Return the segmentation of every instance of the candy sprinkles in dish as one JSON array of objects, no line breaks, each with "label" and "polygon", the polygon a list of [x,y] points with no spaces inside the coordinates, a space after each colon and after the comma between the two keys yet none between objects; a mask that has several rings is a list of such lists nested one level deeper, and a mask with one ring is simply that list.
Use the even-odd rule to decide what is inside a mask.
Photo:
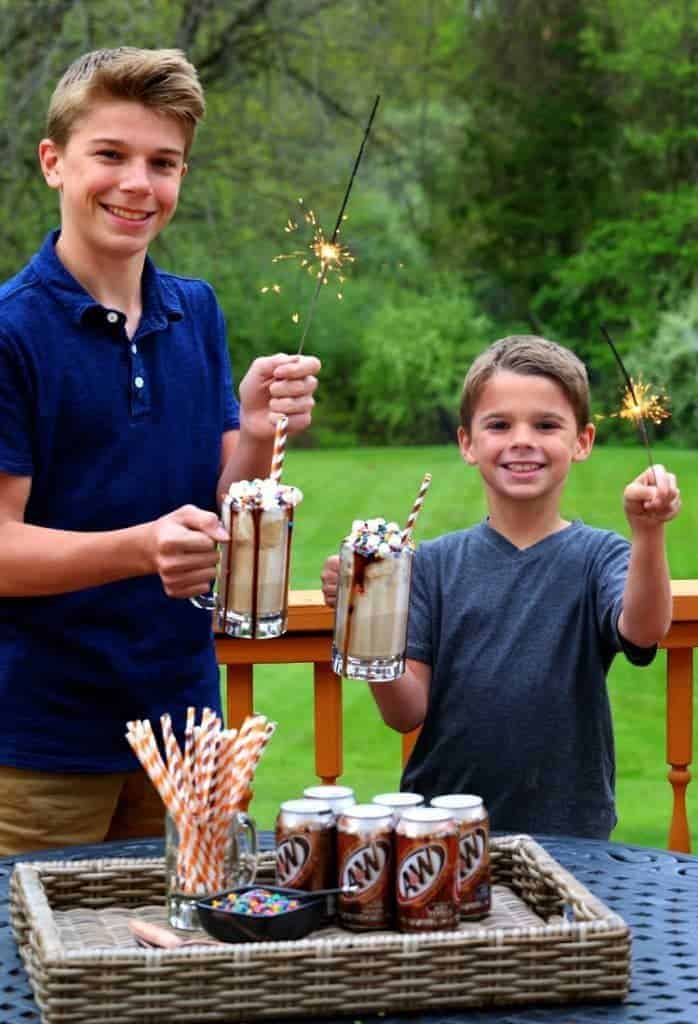
[{"label": "candy sprinkles in dish", "polygon": [[247,885],[235,888],[198,901],[197,906],[200,923],[211,936],[225,942],[275,941],[295,940],[322,926],[328,893],[286,889],[272,886]]}]

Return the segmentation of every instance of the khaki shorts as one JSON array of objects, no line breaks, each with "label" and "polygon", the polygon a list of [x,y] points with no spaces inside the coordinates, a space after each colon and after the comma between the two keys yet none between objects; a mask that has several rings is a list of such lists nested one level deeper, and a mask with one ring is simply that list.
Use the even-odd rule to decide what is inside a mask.
[{"label": "khaki shorts", "polygon": [[144,771],[109,774],[60,774],[0,766],[0,855],[12,855],[56,847],[122,839],[161,836],[164,830],[164,805]]}]

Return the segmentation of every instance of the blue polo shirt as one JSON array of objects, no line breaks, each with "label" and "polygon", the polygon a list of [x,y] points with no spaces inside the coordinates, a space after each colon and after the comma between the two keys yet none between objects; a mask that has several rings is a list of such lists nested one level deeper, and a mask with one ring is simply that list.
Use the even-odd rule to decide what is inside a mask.
[{"label": "blue polo shirt", "polygon": [[[147,258],[142,279],[143,314],[135,336],[128,339],[123,313],[99,305],[65,269],[55,254],[56,231],[20,274],[0,287],[0,471],[33,479],[25,521],[59,530],[99,531],[120,529],[155,519],[187,503],[214,511],[223,432],[239,426],[222,313],[209,284],[162,273]],[[0,599],[0,764],[43,770],[101,772],[131,769],[137,765],[124,738],[126,721],[170,712],[180,732],[188,705],[219,707],[218,678],[209,617],[187,601],[167,598],[157,574],[51,597]]]}]

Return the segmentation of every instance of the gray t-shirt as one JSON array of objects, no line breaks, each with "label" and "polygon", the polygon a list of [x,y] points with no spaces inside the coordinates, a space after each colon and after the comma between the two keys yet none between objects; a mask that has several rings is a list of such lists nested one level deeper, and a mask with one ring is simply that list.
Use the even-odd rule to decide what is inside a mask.
[{"label": "gray t-shirt", "polygon": [[630,551],[629,541],[612,532],[596,529],[577,521],[521,551],[486,523],[421,544],[414,561],[407,656],[433,667],[428,706],[422,731],[403,774],[401,789],[422,792],[427,800],[442,793],[476,793],[483,797],[495,829],[607,838],[616,822],[614,799],[615,771],[614,742],[605,675],[616,652],[622,650],[633,664],[650,664],[657,648],[639,649],[621,638],[617,628]]}]

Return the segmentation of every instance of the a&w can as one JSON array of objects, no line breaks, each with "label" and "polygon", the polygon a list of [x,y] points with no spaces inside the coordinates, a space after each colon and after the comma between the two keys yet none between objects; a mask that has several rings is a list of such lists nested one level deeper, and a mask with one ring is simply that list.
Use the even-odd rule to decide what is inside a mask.
[{"label": "a&w can", "polygon": [[458,923],[457,882],[458,842],[456,825],[449,812],[435,807],[416,807],[405,809],[395,828],[396,870],[396,909],[398,930],[412,932],[423,932],[456,928]]},{"label": "a&w can", "polygon": [[329,804],[317,800],[305,799],[295,799],[282,802],[276,823],[276,850],[275,873],[277,885],[289,888],[314,890],[334,887],[333,867],[334,863],[334,816]]},{"label": "a&w can", "polygon": [[478,796],[465,794],[448,794],[433,798],[431,804],[451,814],[457,824],[459,839],[458,894],[461,918],[480,919],[490,913],[491,906],[489,835],[489,818],[482,799]]},{"label": "a&w can", "polygon": [[393,844],[392,810],[373,804],[357,804],[344,810],[337,820],[337,841],[338,883],[341,888],[356,887],[352,893],[341,892],[338,897],[337,908],[340,923],[346,928],[361,931],[391,928],[393,920]]}]

